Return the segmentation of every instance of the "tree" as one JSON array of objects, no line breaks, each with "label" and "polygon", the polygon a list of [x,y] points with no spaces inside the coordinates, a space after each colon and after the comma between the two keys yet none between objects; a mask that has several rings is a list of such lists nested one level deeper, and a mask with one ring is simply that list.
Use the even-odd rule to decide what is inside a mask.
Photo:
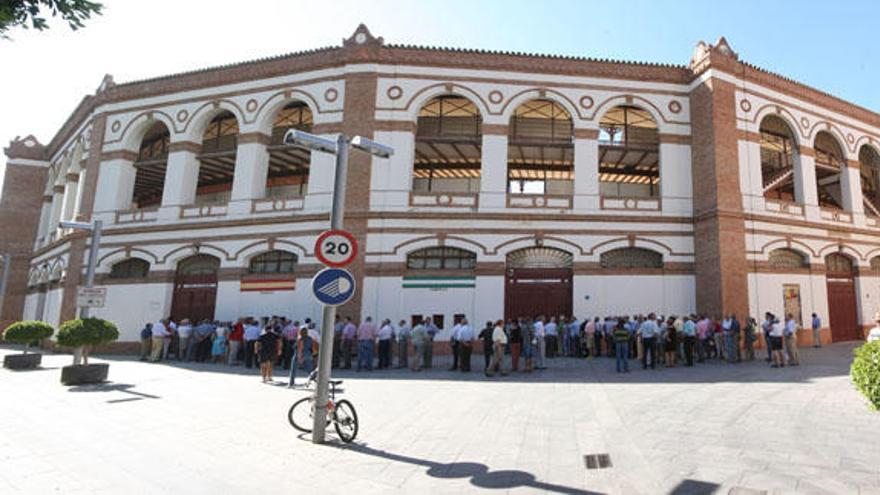
[{"label": "tree", "polygon": [[41,31],[50,28],[44,14],[44,9],[50,11],[52,17],[60,16],[69,26],[73,31],[84,27],[84,21],[102,13],[103,4],[86,0],[0,0],[0,38],[8,39],[8,32],[10,28],[20,26],[25,29],[32,28]]}]

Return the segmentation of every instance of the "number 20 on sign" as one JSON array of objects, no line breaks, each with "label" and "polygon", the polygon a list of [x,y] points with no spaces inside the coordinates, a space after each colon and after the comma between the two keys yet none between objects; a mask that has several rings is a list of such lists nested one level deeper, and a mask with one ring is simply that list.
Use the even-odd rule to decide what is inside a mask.
[{"label": "number 20 on sign", "polygon": [[356,257],[358,248],[357,242],[354,236],[349,232],[342,230],[330,230],[322,233],[318,238],[315,245],[315,250],[316,256],[320,262],[327,266],[339,268],[349,265]]}]

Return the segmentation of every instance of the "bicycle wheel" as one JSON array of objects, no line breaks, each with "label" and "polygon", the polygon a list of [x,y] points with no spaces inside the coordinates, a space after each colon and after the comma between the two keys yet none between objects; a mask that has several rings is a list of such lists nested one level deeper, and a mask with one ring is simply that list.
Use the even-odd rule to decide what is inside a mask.
[{"label": "bicycle wheel", "polygon": [[288,419],[291,425],[296,429],[303,432],[309,433],[312,431],[313,419],[313,397],[305,397],[295,402],[290,408],[288,412]]},{"label": "bicycle wheel", "polygon": [[358,431],[358,420],[356,412],[353,405],[348,401],[343,399],[336,403],[334,411],[334,424],[336,431],[339,436],[345,443],[349,443],[353,441],[357,435]]}]

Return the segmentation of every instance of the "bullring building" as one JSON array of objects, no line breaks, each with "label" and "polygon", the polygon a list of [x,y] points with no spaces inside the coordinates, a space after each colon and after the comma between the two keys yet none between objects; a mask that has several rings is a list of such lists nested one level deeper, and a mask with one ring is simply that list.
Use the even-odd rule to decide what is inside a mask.
[{"label": "bullring building", "polygon": [[396,149],[389,159],[353,153],[349,165],[345,225],[363,246],[351,268],[359,286],[355,298],[340,310],[343,315],[411,320],[416,315],[434,315],[447,331],[460,314],[474,322],[541,313],[586,317],[647,312],[756,315],[792,313],[808,326],[812,311],[823,319],[823,341],[859,339],[880,301],[880,114],[742,61],[726,40],[698,44],[687,66],[388,44],[361,26],[341,45],[121,84],[106,76],[94,94],[86,96],[47,145],[30,136],[11,141],[0,213],[4,231],[0,251],[14,255],[1,320],[37,319],[56,324],[76,316],[76,288],[83,284],[89,234],[59,228],[59,220],[103,221],[96,284],[108,289],[106,305],[92,313],[119,323],[122,341],[136,341],[142,324],[162,317],[233,320],[241,316],[285,315],[296,319],[321,316],[308,282],[321,266],[312,250],[315,238],[328,227],[335,157],[285,145],[281,137],[291,128],[326,136],[364,135]]}]

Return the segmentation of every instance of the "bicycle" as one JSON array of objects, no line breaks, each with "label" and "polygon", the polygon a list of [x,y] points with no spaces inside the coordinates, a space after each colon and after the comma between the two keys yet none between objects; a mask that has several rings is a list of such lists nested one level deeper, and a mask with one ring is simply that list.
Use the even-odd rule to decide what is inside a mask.
[{"label": "bicycle", "polygon": [[[332,423],[338,435],[343,442],[350,443],[356,438],[358,431],[358,418],[354,407],[349,401],[342,399],[337,402],[335,398],[337,385],[342,384],[342,380],[333,380],[329,381],[331,387],[330,391],[331,397],[328,401],[327,408],[327,427]],[[288,412],[288,420],[295,429],[305,433],[311,433],[315,409],[315,396],[309,396],[296,401],[290,408]],[[308,408],[300,407],[308,404]]]}]

